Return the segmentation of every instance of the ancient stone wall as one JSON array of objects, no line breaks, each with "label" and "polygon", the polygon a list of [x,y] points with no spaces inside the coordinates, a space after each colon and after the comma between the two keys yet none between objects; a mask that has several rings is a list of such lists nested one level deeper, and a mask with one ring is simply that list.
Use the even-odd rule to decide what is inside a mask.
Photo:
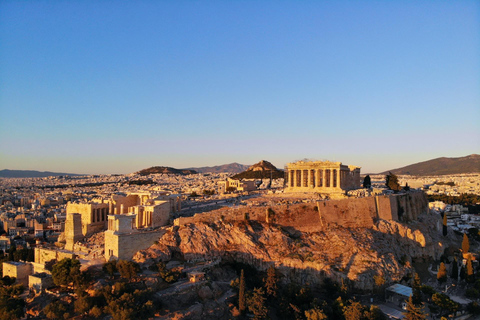
[{"label": "ancient stone wall", "polygon": [[59,261],[65,258],[75,259],[76,255],[74,253],[66,251],[64,251],[56,249],[51,249],[36,247],[34,252],[35,254],[35,263],[41,264],[43,265],[47,262],[51,261],[52,260]]},{"label": "ancient stone wall", "polygon": [[136,252],[147,248],[160,238],[164,231],[147,231],[118,234],[108,229],[105,233],[105,258],[108,262],[111,259],[120,260],[130,260]]},{"label": "ancient stone wall", "polygon": [[9,262],[3,262],[3,277],[7,276],[16,278],[16,283],[20,283],[24,285],[24,286],[28,286],[28,276],[33,273],[33,268],[31,264],[30,263],[18,262],[11,261]]},{"label": "ancient stone wall", "polygon": [[170,201],[165,201],[164,203],[160,203],[155,205],[156,206],[149,206],[151,207],[153,211],[152,216],[152,227],[157,227],[166,225],[168,223],[170,216],[170,210],[171,208]]},{"label": "ancient stone wall", "polygon": [[[269,208],[273,210],[272,223],[293,227],[301,231],[308,232],[324,230],[336,226],[340,226],[349,228],[364,227],[368,228],[373,226],[377,219],[405,222],[416,219],[422,213],[428,212],[428,202],[423,192],[412,192],[403,194],[336,200],[319,201],[315,204],[276,205]],[[210,213],[197,214],[193,217],[175,219],[174,225],[183,225],[200,221],[216,221],[221,219],[228,220],[243,220],[246,214],[250,220],[266,221],[266,207],[253,207],[227,208]]]}]

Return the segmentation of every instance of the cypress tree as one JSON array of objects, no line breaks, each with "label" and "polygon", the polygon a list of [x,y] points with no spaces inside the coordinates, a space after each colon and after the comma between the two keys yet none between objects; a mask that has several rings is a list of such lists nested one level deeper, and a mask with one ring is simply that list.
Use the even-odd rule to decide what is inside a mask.
[{"label": "cypress tree", "polygon": [[423,302],[422,301],[421,283],[418,273],[415,273],[412,285],[412,300],[415,305],[419,305]]},{"label": "cypress tree", "polygon": [[243,314],[246,308],[245,301],[245,284],[244,271],[242,268],[241,272],[239,288],[239,311]]},{"label": "cypress tree", "polygon": [[462,248],[463,254],[465,254],[469,252],[469,241],[468,237],[464,232],[463,237],[462,244]]},{"label": "cypress tree", "polygon": [[466,271],[464,266],[462,264],[461,270],[460,268],[460,273],[459,275],[461,280],[465,280],[466,278]]},{"label": "cypress tree", "polygon": [[267,272],[267,276],[264,281],[265,283],[265,290],[267,295],[270,296],[276,297],[277,293],[277,288],[276,269],[272,266],[268,268]]},{"label": "cypress tree", "polygon": [[447,271],[444,263],[442,261],[438,270],[437,276],[437,280],[440,282],[445,282],[447,279]]},{"label": "cypress tree", "polygon": [[455,257],[453,262],[451,274],[451,278],[456,281],[457,279],[458,281],[458,265],[457,258]]},{"label": "cypress tree", "polygon": [[467,278],[467,282],[472,283],[475,281],[475,277],[473,268],[472,263],[471,257],[469,254],[467,261],[466,268]]},{"label": "cypress tree", "polygon": [[371,178],[368,174],[367,176],[365,176],[363,183],[363,187],[369,189],[367,188],[371,188]]},{"label": "cypress tree", "polygon": [[445,213],[443,216],[443,235],[446,236],[447,234],[447,216]]}]

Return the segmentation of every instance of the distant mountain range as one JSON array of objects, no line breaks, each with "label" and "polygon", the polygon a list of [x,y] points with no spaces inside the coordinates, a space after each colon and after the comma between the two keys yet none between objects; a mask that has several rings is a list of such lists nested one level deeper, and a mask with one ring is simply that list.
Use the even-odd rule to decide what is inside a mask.
[{"label": "distant mountain range", "polygon": [[225,172],[234,173],[239,173],[244,171],[248,169],[250,167],[247,165],[245,165],[237,163],[229,163],[231,164],[227,164],[209,167],[203,167],[187,168],[187,170],[193,170],[200,173],[221,173]]},{"label": "distant mountain range", "polygon": [[[385,175],[389,172],[399,175],[415,175],[420,176],[443,175],[469,173],[480,173],[480,155],[473,154],[465,157],[451,158],[444,157],[417,163],[400,168],[390,170],[380,173]],[[252,166],[244,165],[237,163],[233,163],[209,167],[201,167],[181,169],[177,169],[169,167],[159,166],[153,167],[139,171],[138,174],[147,175],[155,173],[178,174],[182,175],[200,173],[217,173],[224,172],[237,173],[236,178],[251,178],[255,179],[264,178],[269,178],[273,171],[273,178],[283,177],[283,171],[278,169],[267,161],[263,160]],[[82,176],[86,174],[61,173],[57,172],[26,170],[11,170],[5,169],[0,171],[0,177],[5,178],[21,178],[59,176]]]},{"label": "distant mountain range", "polygon": [[266,179],[271,178],[275,179],[284,177],[284,171],[277,169],[274,165],[267,161],[263,160],[258,163],[251,166],[245,171],[240,173],[233,176],[232,179]]},{"label": "distant mountain range", "polygon": [[7,178],[32,178],[39,177],[60,176],[82,176],[82,174],[63,173],[44,171],[45,172],[40,171],[30,170],[13,170],[3,169],[5,170],[0,170],[0,177]]},{"label": "distant mountain range", "polygon": [[473,154],[468,156],[456,158],[450,158],[444,157],[417,163],[400,168],[390,170],[382,173],[383,174],[390,172],[397,175],[414,175],[421,176],[444,175],[471,173],[480,173],[480,155],[476,154]]}]

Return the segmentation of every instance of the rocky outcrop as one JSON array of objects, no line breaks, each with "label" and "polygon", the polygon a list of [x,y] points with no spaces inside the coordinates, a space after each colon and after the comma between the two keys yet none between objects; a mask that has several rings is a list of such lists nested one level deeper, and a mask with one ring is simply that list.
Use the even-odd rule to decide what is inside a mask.
[{"label": "rocky outcrop", "polygon": [[284,177],[284,171],[277,169],[274,165],[269,162],[265,160],[261,160],[261,161],[251,166],[245,171],[241,173],[234,175],[231,179],[260,179],[271,178],[276,179]]},{"label": "rocky outcrop", "polygon": [[[383,196],[376,196],[361,198],[351,198],[339,200],[317,201],[317,203],[286,205],[280,203],[270,206],[272,214],[269,220],[283,226],[289,226],[305,232],[325,231],[338,226],[350,228],[372,228],[377,220],[390,220],[402,222],[414,221],[423,213],[428,213],[428,200],[423,192],[414,191],[406,193]],[[181,218],[176,219],[175,224],[180,225],[201,222],[214,222],[220,220],[243,220],[246,213],[250,220],[266,221],[266,206],[247,206],[235,208],[226,208],[207,213],[198,214],[193,217]]]},{"label": "rocky outcrop", "polygon": [[336,279],[349,279],[358,288],[367,289],[373,287],[373,275],[381,275],[389,282],[400,280],[411,268],[409,262],[412,258],[419,257],[439,258],[447,244],[441,236],[441,223],[438,215],[422,214],[417,221],[407,224],[379,219],[370,228],[345,228],[337,226],[314,232],[303,232],[293,227],[289,227],[255,221],[232,221],[200,222],[173,227],[153,246],[137,253],[134,259],[141,263],[147,263],[162,259],[167,259],[178,253],[188,260],[212,260],[220,258],[226,261],[236,261],[248,263],[263,271],[273,264],[287,277],[301,282],[318,283],[326,276]]}]

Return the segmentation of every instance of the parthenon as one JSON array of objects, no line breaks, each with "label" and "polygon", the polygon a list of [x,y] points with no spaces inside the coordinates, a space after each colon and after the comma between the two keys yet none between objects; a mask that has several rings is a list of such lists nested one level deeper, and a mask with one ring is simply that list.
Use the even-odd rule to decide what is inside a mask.
[{"label": "parthenon", "polygon": [[340,193],[349,190],[360,188],[360,167],[343,165],[341,162],[319,161],[298,161],[293,163],[288,163],[286,167],[288,180],[287,185],[286,192],[305,192],[328,193]]}]

